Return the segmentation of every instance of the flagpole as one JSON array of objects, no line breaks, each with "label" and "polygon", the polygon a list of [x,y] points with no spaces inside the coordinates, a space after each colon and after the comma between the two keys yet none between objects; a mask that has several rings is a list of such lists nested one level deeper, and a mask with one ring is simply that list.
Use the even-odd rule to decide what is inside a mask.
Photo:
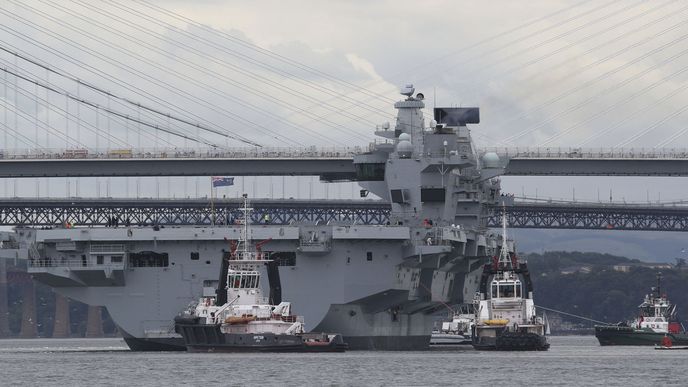
[{"label": "flagpole", "polygon": [[215,215],[214,200],[214,196],[213,179],[211,175],[210,180],[210,194],[211,214],[211,226],[215,226]]}]

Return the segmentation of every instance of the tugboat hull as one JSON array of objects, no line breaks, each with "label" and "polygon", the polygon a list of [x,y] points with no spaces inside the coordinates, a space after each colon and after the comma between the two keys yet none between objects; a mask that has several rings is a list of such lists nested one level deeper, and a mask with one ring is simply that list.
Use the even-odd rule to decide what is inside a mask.
[{"label": "tugboat hull", "polygon": [[[650,346],[659,345],[666,334],[643,329],[637,329],[626,326],[595,326],[595,335],[601,346],[619,345],[640,346]],[[673,334],[668,332],[665,336],[669,337],[674,345],[688,345],[688,334],[682,333]]]},{"label": "tugboat hull", "polygon": [[505,329],[501,330],[495,330],[496,336],[483,336],[474,334],[472,340],[473,347],[478,350],[513,351],[545,351],[549,349],[550,345],[545,336],[534,333],[522,332],[510,332]]},{"label": "tugboat hull", "polygon": [[188,319],[179,319],[175,325],[176,331],[182,335],[187,351],[192,352],[344,352],[348,347],[341,335],[312,334],[292,335],[285,334],[263,333],[256,334],[252,333],[241,334],[237,333],[223,333],[220,328],[220,324],[211,325],[198,323],[194,323]]}]

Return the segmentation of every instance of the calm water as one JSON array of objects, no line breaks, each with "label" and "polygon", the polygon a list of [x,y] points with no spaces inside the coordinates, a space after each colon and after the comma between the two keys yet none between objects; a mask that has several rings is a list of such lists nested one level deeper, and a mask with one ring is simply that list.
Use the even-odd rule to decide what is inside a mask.
[{"label": "calm water", "polygon": [[468,350],[416,352],[351,352],[340,354],[257,354],[251,355],[229,354],[149,353],[129,352],[123,341],[118,339],[62,339],[0,340],[0,385],[114,386],[129,385],[164,386],[190,385],[207,386],[234,385],[431,385],[483,385],[508,386],[604,385],[609,386],[688,385],[688,351],[656,351],[651,347],[599,347],[594,337],[551,337],[552,348],[547,352],[523,353],[496,353]]}]

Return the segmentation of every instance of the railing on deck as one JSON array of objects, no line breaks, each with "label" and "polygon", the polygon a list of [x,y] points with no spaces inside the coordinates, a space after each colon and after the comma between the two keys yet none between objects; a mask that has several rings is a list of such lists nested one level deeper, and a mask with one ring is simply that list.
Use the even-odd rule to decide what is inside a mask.
[{"label": "railing on deck", "polygon": [[92,244],[90,247],[91,254],[102,253],[113,253],[117,254],[126,252],[126,246],[123,244]]},{"label": "railing on deck", "polygon": [[688,148],[596,148],[554,147],[489,147],[480,149],[480,155],[490,152],[497,153],[500,157],[513,158],[568,158],[591,159],[688,159]]},{"label": "railing on deck", "polygon": [[231,159],[248,158],[286,158],[290,159],[309,158],[336,158],[349,157],[362,152],[363,148],[359,146],[351,147],[319,147],[313,146],[301,148],[273,147],[251,148],[220,148],[216,149],[206,148],[191,149],[187,148],[151,148],[129,149],[10,149],[0,150],[0,160],[15,160],[76,159],[166,159],[227,158]]},{"label": "railing on deck", "polygon": [[122,262],[104,262],[100,264],[89,259],[65,259],[43,258],[37,259],[30,259],[28,263],[28,267],[39,268],[59,267],[76,268],[102,268],[113,267],[120,268],[125,265],[125,261],[123,258]]}]

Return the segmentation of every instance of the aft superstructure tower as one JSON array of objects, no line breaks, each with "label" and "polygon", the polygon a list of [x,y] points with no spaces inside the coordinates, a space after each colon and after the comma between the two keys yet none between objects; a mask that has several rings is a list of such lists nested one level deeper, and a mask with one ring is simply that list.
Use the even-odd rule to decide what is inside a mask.
[{"label": "aft superstructure tower", "polygon": [[[321,326],[342,332],[353,347],[360,345],[349,337],[354,334],[362,336],[360,346],[395,348],[403,349],[417,347],[430,337],[430,315],[447,304],[460,304],[471,300],[476,290],[481,267],[486,258],[497,253],[499,238],[487,232],[486,219],[500,198],[498,174],[499,160],[494,153],[479,157],[472,142],[470,132],[465,124],[479,123],[479,110],[475,108],[434,108],[434,119],[426,121],[423,111],[425,106],[423,93],[416,94],[412,84],[401,89],[405,99],[394,104],[398,112],[394,127],[386,123],[377,128],[376,135],[385,139],[371,144],[369,152],[354,157],[357,176],[363,189],[362,196],[369,191],[391,203],[390,227],[407,227],[410,235],[401,250],[401,262],[397,267],[395,288],[346,304],[348,308],[359,306],[346,316],[333,307]],[[377,343],[374,338],[365,338],[365,330],[373,332],[385,331],[389,336],[386,343]],[[400,335],[398,345],[389,345],[396,333]],[[350,326],[355,326],[361,332],[351,332]]]}]

